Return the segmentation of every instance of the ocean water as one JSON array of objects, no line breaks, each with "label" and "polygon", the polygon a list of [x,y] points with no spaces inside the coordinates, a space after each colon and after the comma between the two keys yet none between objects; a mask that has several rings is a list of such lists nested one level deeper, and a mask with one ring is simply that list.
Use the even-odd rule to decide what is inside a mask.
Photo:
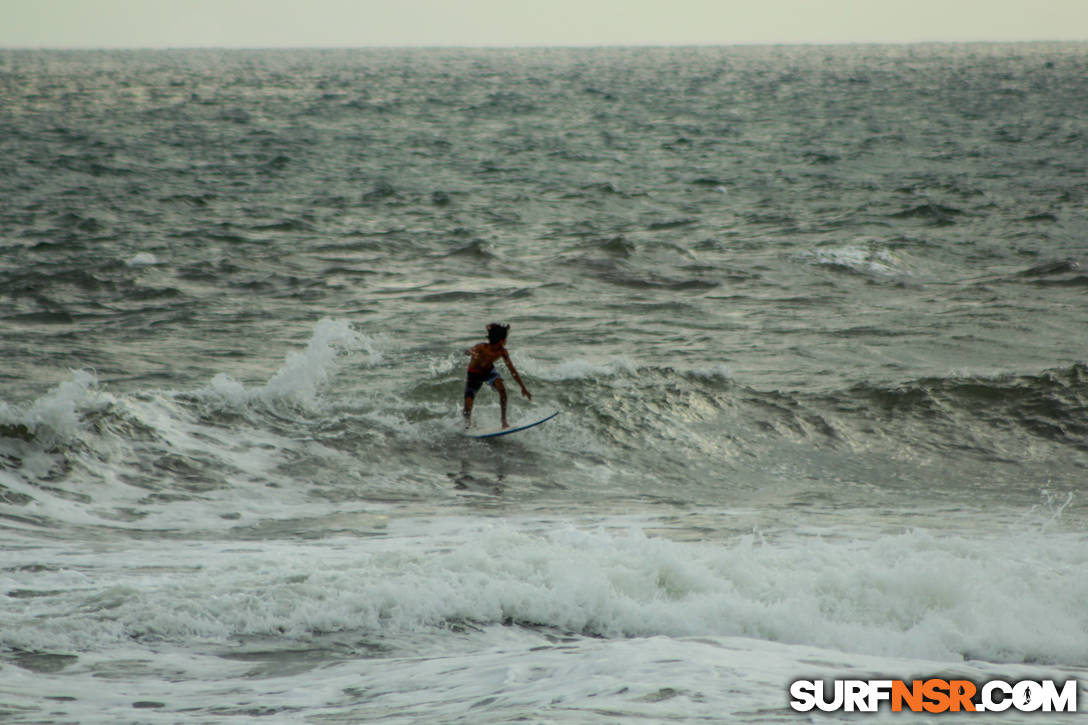
[{"label": "ocean water", "polygon": [[[65,52],[0,50],[0,720],[15,723],[433,723],[858,722],[858,715],[806,716],[789,710],[788,683],[799,678],[1088,679],[1088,48],[1086,44],[621,49]],[[524,400],[507,374],[513,423],[560,410],[545,426],[487,443],[462,436],[460,410],[467,348],[493,320],[512,324],[508,348],[533,397]],[[498,424],[497,395],[483,390],[473,418],[479,430]],[[989,722],[1040,722],[1038,715],[1007,712]],[[911,723],[924,718],[886,712],[863,720]]]}]

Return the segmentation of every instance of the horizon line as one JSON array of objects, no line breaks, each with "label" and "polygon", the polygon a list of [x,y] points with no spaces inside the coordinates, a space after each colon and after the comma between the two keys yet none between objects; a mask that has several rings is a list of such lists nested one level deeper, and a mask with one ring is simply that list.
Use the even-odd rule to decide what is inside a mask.
[{"label": "horizon line", "polygon": [[219,45],[215,44],[137,45],[0,45],[0,51],[164,51],[187,50],[252,50],[256,51],[301,50],[503,50],[530,49],[602,49],[776,47],[930,46],[939,45],[1020,45],[1043,44],[1088,44],[1087,37],[1078,39],[1068,38],[1010,39],[910,40],[893,41],[869,40],[839,41],[743,41],[712,43],[659,42],[586,44],[578,43],[510,43],[452,44],[339,44],[317,45],[302,44],[266,45]]}]

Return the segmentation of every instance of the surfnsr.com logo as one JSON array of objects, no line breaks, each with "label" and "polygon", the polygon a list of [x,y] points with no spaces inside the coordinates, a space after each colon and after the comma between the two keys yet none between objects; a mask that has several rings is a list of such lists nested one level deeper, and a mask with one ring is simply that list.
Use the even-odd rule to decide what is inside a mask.
[{"label": "surfnsr.com logo", "polygon": [[1068,680],[1059,686],[1054,680],[1007,682],[993,679],[980,685],[968,680],[931,679],[907,682],[902,680],[834,680],[831,684],[820,680],[797,680],[790,685],[790,708],[800,712],[819,711],[877,712],[885,702],[894,713],[903,711],[934,713],[955,712],[1003,712],[1010,709],[1022,712],[1077,712],[1077,680]]}]

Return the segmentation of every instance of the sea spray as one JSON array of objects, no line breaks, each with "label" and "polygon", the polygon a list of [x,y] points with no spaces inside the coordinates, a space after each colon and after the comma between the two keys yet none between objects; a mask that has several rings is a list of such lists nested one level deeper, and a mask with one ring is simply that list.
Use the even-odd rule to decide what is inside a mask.
[{"label": "sea spray", "polygon": [[99,408],[109,404],[113,397],[98,390],[98,378],[92,371],[76,370],[71,372],[71,379],[62,383],[29,405],[22,407],[0,402],[0,425],[5,426],[10,434],[22,430],[24,435],[34,435],[48,444],[71,439],[78,436],[83,427],[81,412],[91,408]]},{"label": "sea spray", "polygon": [[281,402],[314,408],[320,386],[332,374],[337,356],[346,351],[365,350],[370,365],[378,363],[383,356],[375,339],[354,330],[347,321],[324,318],[317,323],[305,350],[290,352],[281,368],[262,386],[249,388],[226,373],[219,373],[211,380],[210,389],[224,401],[236,406],[243,406],[255,402],[271,405]]}]

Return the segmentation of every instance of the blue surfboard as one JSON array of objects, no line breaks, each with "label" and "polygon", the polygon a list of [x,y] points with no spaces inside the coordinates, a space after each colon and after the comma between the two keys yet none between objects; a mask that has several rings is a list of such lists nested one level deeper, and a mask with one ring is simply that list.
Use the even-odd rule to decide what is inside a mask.
[{"label": "blue surfboard", "polygon": [[543,418],[527,424],[509,428],[495,432],[476,434],[467,433],[470,437],[478,439],[484,439],[500,437],[532,428],[541,424],[553,418],[559,414],[559,410]]}]

